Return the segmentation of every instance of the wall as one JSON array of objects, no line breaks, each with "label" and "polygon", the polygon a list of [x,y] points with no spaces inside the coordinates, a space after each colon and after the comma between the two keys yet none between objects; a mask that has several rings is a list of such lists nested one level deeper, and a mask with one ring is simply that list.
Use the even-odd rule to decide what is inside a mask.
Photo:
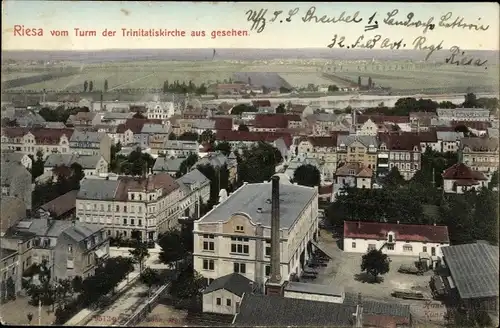
[{"label": "wall", "polygon": [[[224,289],[220,289],[203,295],[203,312],[217,313],[222,314],[236,314],[237,303],[241,303],[241,298],[238,296]],[[217,305],[217,298],[221,298],[221,305]],[[227,302],[228,298],[231,301],[230,306],[227,306]]]},{"label": "wall", "polygon": [[[387,245],[382,249],[382,253],[390,255],[396,255],[413,256],[418,257],[420,252],[424,252],[423,247],[427,247],[427,253],[431,255],[431,248],[435,247],[437,256],[441,256],[440,247],[449,246],[449,244],[443,243],[429,243],[417,242],[411,241],[407,243],[404,241],[399,241],[397,239],[394,245],[394,250],[387,249]],[[368,249],[368,244],[374,244],[376,249],[380,249],[386,242],[386,240],[364,239],[359,239],[345,238],[343,242],[344,248],[344,252],[359,253],[366,253]],[[412,246],[412,251],[404,251],[402,246],[408,244]],[[356,243],[356,247],[354,249],[352,246],[353,241]]]},{"label": "wall", "polygon": [[300,299],[314,301],[326,302],[333,303],[338,303],[340,304],[344,302],[344,295],[337,295],[333,296],[329,295],[323,295],[307,293],[294,292],[290,291],[285,291],[284,293],[284,297],[289,298]]}]

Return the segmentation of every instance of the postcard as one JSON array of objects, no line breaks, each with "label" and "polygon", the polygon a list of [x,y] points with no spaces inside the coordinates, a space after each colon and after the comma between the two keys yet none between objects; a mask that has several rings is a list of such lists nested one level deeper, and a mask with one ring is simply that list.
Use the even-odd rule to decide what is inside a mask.
[{"label": "postcard", "polygon": [[498,189],[499,152],[500,32],[498,3],[310,2],[217,2],[37,1],[9,0],[2,2],[1,164],[0,323],[18,325],[114,326],[202,326],[463,327],[498,327]]}]

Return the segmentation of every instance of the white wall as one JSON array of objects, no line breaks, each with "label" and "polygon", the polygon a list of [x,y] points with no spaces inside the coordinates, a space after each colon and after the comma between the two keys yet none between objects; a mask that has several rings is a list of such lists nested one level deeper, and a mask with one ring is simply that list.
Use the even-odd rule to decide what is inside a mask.
[{"label": "white wall", "polygon": [[284,297],[288,298],[301,299],[315,301],[327,302],[334,303],[339,303],[339,304],[344,302],[344,295],[335,296],[327,295],[322,295],[306,293],[295,292],[289,291],[285,291],[284,293]]},{"label": "white wall", "polygon": [[[222,314],[229,314],[233,315],[236,314],[237,303],[241,303],[241,298],[238,296],[224,289],[220,289],[203,295],[203,312],[217,313]],[[221,302],[221,305],[217,305],[217,298],[220,298]],[[227,300],[230,300],[230,306],[227,305]]]},{"label": "white wall", "polygon": [[[441,253],[440,248],[444,246],[449,246],[449,243],[427,243],[411,241],[407,243],[404,241],[398,241],[397,238],[394,246],[394,250],[388,250],[387,245],[381,250],[385,254],[392,255],[396,255],[413,256],[418,257],[420,252],[424,251],[423,247],[427,247],[426,252],[431,255],[431,251],[432,247],[435,247],[437,257],[438,256],[442,256]],[[357,253],[366,253],[368,249],[368,244],[374,244],[376,249],[380,249],[384,244],[388,240],[362,239],[345,238],[343,242],[344,246],[344,252]],[[412,250],[410,251],[403,250],[403,246],[408,244],[412,246]],[[354,249],[353,246],[353,242],[356,244]]]}]

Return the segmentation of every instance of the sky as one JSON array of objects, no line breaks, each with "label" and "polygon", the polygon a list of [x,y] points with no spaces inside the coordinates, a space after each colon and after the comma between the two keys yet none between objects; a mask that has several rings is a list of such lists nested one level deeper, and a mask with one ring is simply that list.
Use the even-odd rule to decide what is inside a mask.
[{"label": "sky", "polygon": [[[108,2],[86,1],[36,1],[4,0],[2,4],[2,50],[84,50],[129,49],[210,48],[319,48],[326,47],[335,34],[345,38],[345,44],[353,44],[362,34],[366,40],[378,34],[395,42],[402,40],[410,50],[416,37],[422,36],[426,37],[425,45],[437,45],[442,41],[443,49],[458,45],[461,49],[480,50],[499,50],[499,4],[494,2],[460,3],[366,3],[288,3],[242,2],[236,3],[220,2],[216,3],[172,2],[126,2],[112,1]],[[125,37],[121,35],[121,28],[132,29],[177,29],[186,31],[187,37]],[[339,17],[342,12],[347,16],[359,11],[359,17],[364,20],[360,23],[315,23],[301,21],[313,4],[316,8],[315,16]],[[414,13],[414,21],[419,20],[426,22],[434,16],[435,28],[424,33],[424,27],[391,26],[382,22],[395,8],[399,11],[393,18],[403,22],[410,11]],[[452,23],[456,17],[463,17],[463,23],[490,25],[486,31],[478,31],[461,28],[446,28],[439,26],[440,18],[449,12],[453,13],[447,23]],[[252,23],[247,20],[246,11],[267,9],[267,25],[261,33],[250,30]],[[26,28],[42,28],[44,36],[14,36],[14,25],[22,25]],[[248,31],[248,36],[211,37],[212,31],[232,29]],[[379,25],[378,29],[365,32],[364,28],[370,16],[375,13]],[[76,37],[74,28],[95,30],[98,36]],[[68,30],[69,36],[52,36],[50,30]],[[275,10],[282,10],[283,14],[273,23],[269,22]],[[117,37],[101,36],[105,29],[117,31]],[[296,7],[300,8],[290,21],[286,22],[287,13]],[[190,37],[191,31],[206,31],[206,37]],[[375,48],[379,48],[381,40]]]}]

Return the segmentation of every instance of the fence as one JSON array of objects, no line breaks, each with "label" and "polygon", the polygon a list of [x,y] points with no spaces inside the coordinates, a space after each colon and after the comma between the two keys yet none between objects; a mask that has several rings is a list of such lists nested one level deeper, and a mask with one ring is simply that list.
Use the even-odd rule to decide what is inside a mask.
[{"label": "fence", "polygon": [[140,322],[150,313],[153,308],[157,303],[160,297],[166,295],[171,284],[170,282],[160,287],[148,301],[145,305],[144,305],[134,314],[121,326],[131,327],[136,325]]}]

